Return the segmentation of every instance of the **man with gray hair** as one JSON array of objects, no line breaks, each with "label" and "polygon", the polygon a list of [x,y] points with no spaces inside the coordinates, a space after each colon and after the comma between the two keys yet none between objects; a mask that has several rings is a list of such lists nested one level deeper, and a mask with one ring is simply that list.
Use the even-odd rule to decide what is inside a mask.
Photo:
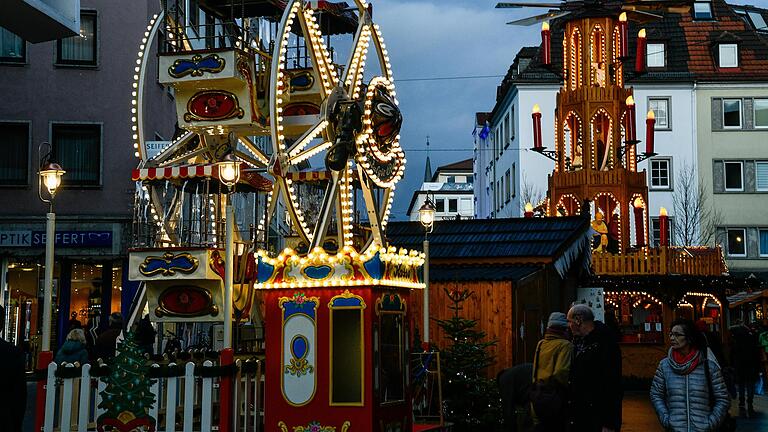
[{"label": "man with gray hair", "polygon": [[621,355],[615,332],[603,323],[594,319],[594,314],[590,307],[584,304],[577,304],[572,306],[567,315],[568,326],[574,337],[574,347],[575,353],[571,369],[570,404],[571,430],[583,432],[608,432],[619,431],[621,426],[623,391],[621,385],[622,370]]}]

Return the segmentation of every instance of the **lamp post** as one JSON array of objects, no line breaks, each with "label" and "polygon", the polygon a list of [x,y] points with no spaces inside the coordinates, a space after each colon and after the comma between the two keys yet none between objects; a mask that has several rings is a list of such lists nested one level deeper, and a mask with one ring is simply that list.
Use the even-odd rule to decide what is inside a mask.
[{"label": "lamp post", "polygon": [[219,179],[223,185],[227,187],[226,202],[226,234],[225,257],[224,294],[224,348],[232,348],[232,294],[233,290],[234,234],[234,213],[230,195],[239,180],[240,174],[240,162],[231,154],[227,154],[221,161],[217,163]]},{"label": "lamp post", "polygon": [[[41,167],[38,173],[39,177],[38,193],[41,200],[49,205],[49,210],[46,216],[46,239],[45,260],[43,322],[41,352],[50,352],[51,325],[52,315],[52,289],[54,258],[55,228],[55,214],[53,208],[53,203],[58,187],[60,186],[62,177],[65,172],[60,165],[48,162]],[[46,188],[49,198],[45,198],[43,194],[43,188]]]},{"label": "lamp post", "polygon": [[419,217],[420,223],[425,227],[425,237],[423,243],[423,248],[425,256],[424,271],[424,279],[425,287],[423,291],[423,346],[426,351],[429,347],[429,241],[428,236],[432,231],[434,224],[434,220],[435,208],[430,199],[428,197],[419,210]]}]

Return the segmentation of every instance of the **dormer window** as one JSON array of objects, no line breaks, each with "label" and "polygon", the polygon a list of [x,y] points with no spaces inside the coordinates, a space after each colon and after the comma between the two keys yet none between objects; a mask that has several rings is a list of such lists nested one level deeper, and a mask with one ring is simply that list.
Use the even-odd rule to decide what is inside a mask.
[{"label": "dormer window", "polygon": [[647,47],[646,62],[648,68],[661,68],[665,67],[665,43],[648,43]]},{"label": "dormer window", "polygon": [[719,54],[719,67],[724,68],[733,68],[739,66],[738,61],[738,44],[719,44],[718,48]]},{"label": "dormer window", "polygon": [[713,19],[712,8],[710,2],[694,2],[694,20],[709,20]]}]

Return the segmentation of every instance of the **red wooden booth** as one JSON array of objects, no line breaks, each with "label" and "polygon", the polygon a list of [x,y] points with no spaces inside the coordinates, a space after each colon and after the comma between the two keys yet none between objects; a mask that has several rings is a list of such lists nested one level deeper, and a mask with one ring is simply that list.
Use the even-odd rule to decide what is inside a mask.
[{"label": "red wooden booth", "polygon": [[258,268],[259,282],[256,287],[263,290],[266,335],[266,398],[265,426],[267,430],[294,431],[344,431],[351,430],[390,432],[411,430],[411,398],[407,359],[410,348],[410,290],[423,287],[417,273],[425,258],[415,251],[375,249],[360,254],[349,247],[331,256],[319,248],[303,257],[288,249],[274,259],[260,253]]}]

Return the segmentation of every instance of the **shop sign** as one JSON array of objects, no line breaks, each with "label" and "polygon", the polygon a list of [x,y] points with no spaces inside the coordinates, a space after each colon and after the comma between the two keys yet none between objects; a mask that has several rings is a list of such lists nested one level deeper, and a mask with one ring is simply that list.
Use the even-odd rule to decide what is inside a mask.
[{"label": "shop sign", "polygon": [[30,231],[0,231],[0,247],[11,247],[30,246],[31,242],[32,232]]},{"label": "shop sign", "polygon": [[[55,247],[112,247],[113,235],[112,231],[56,231],[55,236]],[[46,235],[45,231],[20,230],[18,231],[0,231],[0,247],[44,247],[46,240]]]}]

